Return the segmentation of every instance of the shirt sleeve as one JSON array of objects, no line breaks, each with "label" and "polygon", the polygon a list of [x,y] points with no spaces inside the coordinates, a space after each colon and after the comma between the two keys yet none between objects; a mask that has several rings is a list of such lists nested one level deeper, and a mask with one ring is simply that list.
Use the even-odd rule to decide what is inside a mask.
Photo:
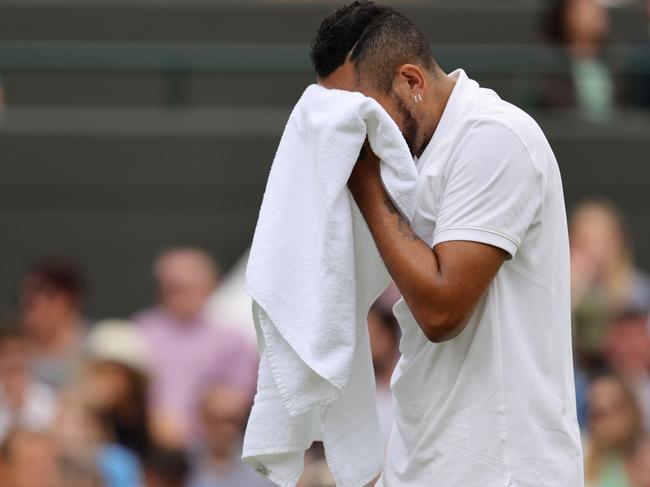
[{"label": "shirt sleeve", "polygon": [[538,173],[523,142],[507,127],[496,121],[485,120],[475,122],[458,146],[447,167],[433,238],[433,246],[446,241],[458,240],[479,242],[499,247],[514,256],[525,234],[535,217],[541,202],[541,186]]}]

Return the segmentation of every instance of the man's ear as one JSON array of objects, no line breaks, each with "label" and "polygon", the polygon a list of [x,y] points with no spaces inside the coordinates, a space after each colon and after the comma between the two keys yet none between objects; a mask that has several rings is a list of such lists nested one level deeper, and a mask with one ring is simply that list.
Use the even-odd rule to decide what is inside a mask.
[{"label": "man's ear", "polygon": [[421,96],[424,91],[426,82],[426,78],[423,71],[419,66],[412,64],[404,64],[398,68],[394,83],[393,89],[406,99],[415,100],[418,95]]}]

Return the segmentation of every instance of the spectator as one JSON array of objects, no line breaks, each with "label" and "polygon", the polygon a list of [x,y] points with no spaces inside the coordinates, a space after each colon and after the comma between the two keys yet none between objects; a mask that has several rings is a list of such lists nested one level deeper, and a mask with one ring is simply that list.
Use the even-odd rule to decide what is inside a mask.
[{"label": "spectator", "polygon": [[126,449],[115,443],[110,436],[108,425],[102,423],[103,417],[93,410],[82,395],[76,391],[66,391],[61,400],[61,406],[54,430],[55,439],[61,449],[62,457],[65,463],[73,466],[80,471],[88,473],[87,477],[92,478],[92,471],[103,480],[103,484],[107,487],[131,487],[141,485],[141,471],[136,456]]},{"label": "spectator", "polygon": [[206,301],[217,284],[216,266],[208,254],[196,249],[180,248],[166,251],[155,261],[154,274],[158,283],[160,303],[152,309],[138,314],[132,319],[142,326],[143,335],[151,354],[153,435],[161,442],[169,446],[187,446],[196,436],[196,420],[197,402],[202,387],[212,383],[222,383],[236,386],[250,394],[254,392],[257,369],[257,356],[249,342],[233,331],[222,328],[208,319],[204,309]]},{"label": "spectator", "polygon": [[2,481],[2,487],[62,487],[57,460],[57,448],[55,442],[48,434],[30,431],[26,429],[18,428],[11,431],[7,436],[3,444],[0,453],[4,471]]},{"label": "spectator", "polygon": [[622,378],[635,395],[642,412],[644,423],[644,428],[646,432],[650,431],[650,338],[648,330],[648,320],[645,314],[630,312],[617,317],[608,331],[606,343],[606,354],[609,363],[617,375]]},{"label": "spectator", "polygon": [[36,431],[46,430],[52,423],[56,410],[56,397],[53,391],[47,386],[35,380],[32,376],[29,366],[29,354],[28,343],[17,324],[13,323],[9,325],[5,324],[0,330],[0,443],[12,427],[22,427]]},{"label": "spectator", "polygon": [[173,449],[163,449],[159,448],[151,451],[148,457],[145,467],[145,487],[186,487],[190,473],[190,468],[189,463],[183,450]]},{"label": "spectator", "polygon": [[150,447],[149,423],[147,394],[148,353],[140,332],[131,322],[119,320],[105,320],[95,324],[87,339],[88,368],[83,381],[86,396],[90,405],[102,418],[115,442],[136,454],[143,463]]},{"label": "spectator", "polygon": [[609,34],[609,15],[607,9],[597,0],[558,0],[552,9],[549,18],[549,32],[552,41],[561,47],[569,71],[568,75],[549,77],[546,81],[542,95],[542,105],[554,108],[576,108],[585,118],[595,121],[604,121],[610,118],[616,106],[616,88],[612,73],[604,60],[604,50]]},{"label": "spectator", "polygon": [[376,306],[369,311],[368,324],[371,350],[376,382],[376,393],[379,418],[384,445],[387,446],[393,422],[393,411],[392,394],[390,388],[390,381],[398,356],[398,338],[399,332],[398,325],[391,313],[381,314]]},{"label": "spectator", "polygon": [[630,465],[637,443],[641,437],[642,425],[641,413],[634,396],[623,381],[613,376],[606,376],[595,380],[591,387],[589,405],[589,437],[586,449],[586,460],[585,477],[588,486],[599,487],[633,487],[630,478]]},{"label": "spectator", "polygon": [[36,378],[59,390],[70,383],[79,371],[82,359],[82,345],[85,333],[85,322],[82,316],[82,308],[84,289],[83,279],[77,267],[67,259],[56,257],[48,257],[38,263],[28,271],[21,281],[19,303],[21,319],[32,347],[32,364]]},{"label": "spectator", "polygon": [[603,349],[607,325],[612,322],[613,318],[625,310],[632,309],[647,312],[650,305],[650,278],[635,268],[629,233],[619,210],[610,202],[603,200],[590,200],[582,203],[573,211],[570,221],[572,307],[574,318],[574,332],[576,355],[581,366],[591,373],[604,367]]},{"label": "spectator", "polygon": [[208,389],[203,398],[200,405],[202,424],[203,451],[199,453],[198,468],[190,484],[191,487],[236,487],[240,486],[255,487],[271,487],[275,485],[262,477],[241,460],[241,447],[245,423],[250,407],[250,396],[235,388],[219,386]]}]

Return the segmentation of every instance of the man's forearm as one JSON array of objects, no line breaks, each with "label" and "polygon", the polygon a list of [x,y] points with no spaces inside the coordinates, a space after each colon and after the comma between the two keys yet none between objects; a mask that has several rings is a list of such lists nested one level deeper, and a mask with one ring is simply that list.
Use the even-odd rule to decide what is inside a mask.
[{"label": "man's forearm", "polygon": [[471,241],[452,241],[440,243],[433,249],[414,232],[409,223],[399,212],[388,195],[381,182],[378,158],[367,150],[356,165],[348,182],[348,186],[368,225],[386,266],[418,324],[427,337],[433,341],[442,341],[452,338],[460,332],[467,323],[476,306],[508,256],[507,252],[492,245]]},{"label": "man's forearm", "polygon": [[446,321],[449,317],[443,316],[446,312],[444,304],[436,299],[443,291],[437,284],[442,276],[436,253],[412,229],[410,225],[397,209],[382,185],[378,176],[368,174],[350,182],[350,189],[367,223],[384,262],[390,274],[417,321],[428,336],[431,331],[427,329],[431,323]]}]

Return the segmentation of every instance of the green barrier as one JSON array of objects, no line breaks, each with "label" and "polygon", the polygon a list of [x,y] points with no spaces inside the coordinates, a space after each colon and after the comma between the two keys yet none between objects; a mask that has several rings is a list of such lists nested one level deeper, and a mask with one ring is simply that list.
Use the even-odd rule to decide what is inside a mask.
[{"label": "green barrier", "polygon": [[[308,45],[297,43],[274,43],[268,44],[227,43],[90,42],[40,41],[0,41],[0,72],[17,71],[50,71],[54,70],[87,71],[184,72],[258,73],[262,72],[303,73],[311,70]],[[475,73],[506,75],[522,75],[559,74],[568,72],[568,64],[560,51],[548,46],[504,45],[458,46],[432,46],[434,54],[442,66],[463,66]],[[622,74],[650,74],[650,49],[646,46],[625,45],[610,48],[607,56],[614,72]]]}]

